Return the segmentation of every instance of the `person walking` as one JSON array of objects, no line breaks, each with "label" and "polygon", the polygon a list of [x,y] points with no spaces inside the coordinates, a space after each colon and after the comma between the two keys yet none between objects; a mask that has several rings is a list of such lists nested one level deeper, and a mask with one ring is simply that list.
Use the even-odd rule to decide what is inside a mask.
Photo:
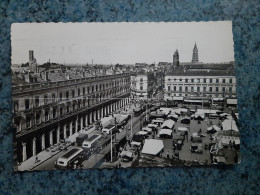
[{"label": "person walking", "polygon": [[167,158],[171,157],[169,155],[169,151],[167,151]]},{"label": "person walking", "polygon": [[39,160],[38,159],[38,156],[36,154],[35,162],[36,164]]}]

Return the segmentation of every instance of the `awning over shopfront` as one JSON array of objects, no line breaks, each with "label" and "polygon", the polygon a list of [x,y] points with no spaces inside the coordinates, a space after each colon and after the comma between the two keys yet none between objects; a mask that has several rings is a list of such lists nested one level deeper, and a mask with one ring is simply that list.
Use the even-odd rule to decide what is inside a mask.
[{"label": "awning over shopfront", "polygon": [[173,97],[173,100],[180,101],[184,100],[184,97]]},{"label": "awning over shopfront", "polygon": [[213,101],[223,101],[225,99],[221,98],[213,98]]},{"label": "awning over shopfront", "polygon": [[237,105],[237,99],[227,99],[227,104],[233,105]]},{"label": "awning over shopfront", "polygon": [[161,140],[150,139],[146,139],[142,150],[142,154],[156,155],[160,153],[163,149],[164,148],[163,141]]}]

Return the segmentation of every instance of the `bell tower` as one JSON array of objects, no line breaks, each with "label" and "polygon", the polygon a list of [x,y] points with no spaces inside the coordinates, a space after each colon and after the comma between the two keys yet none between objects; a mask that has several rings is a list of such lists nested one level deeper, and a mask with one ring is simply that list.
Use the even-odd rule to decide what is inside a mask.
[{"label": "bell tower", "polygon": [[198,63],[199,62],[198,57],[198,51],[196,43],[196,41],[194,46],[192,58],[192,63]]}]

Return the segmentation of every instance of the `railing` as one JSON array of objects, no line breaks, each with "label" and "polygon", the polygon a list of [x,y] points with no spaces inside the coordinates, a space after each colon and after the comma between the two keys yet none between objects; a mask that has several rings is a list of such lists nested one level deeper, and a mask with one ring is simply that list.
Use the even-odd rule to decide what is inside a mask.
[{"label": "railing", "polygon": [[13,86],[12,89],[12,93],[14,93],[30,91],[42,89],[52,88],[53,87],[66,86],[72,84],[81,84],[87,82],[92,82],[101,81],[105,79],[116,78],[124,76],[131,75],[128,73],[121,73],[123,74],[109,75],[103,76],[89,77],[85,78],[77,79],[62,81],[50,82],[40,83],[30,84],[18,86]]}]

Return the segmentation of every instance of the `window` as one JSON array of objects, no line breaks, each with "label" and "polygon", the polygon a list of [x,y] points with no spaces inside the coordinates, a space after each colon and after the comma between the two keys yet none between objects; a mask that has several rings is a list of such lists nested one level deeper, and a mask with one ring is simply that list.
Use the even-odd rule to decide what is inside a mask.
[{"label": "window", "polygon": [[212,87],[209,87],[209,91],[212,92]]},{"label": "window", "polygon": [[48,121],[49,119],[49,111],[47,110],[45,110],[45,121]]},{"label": "window", "polygon": [[219,87],[216,87],[216,92],[220,91],[219,90]]},{"label": "window", "polygon": [[83,96],[85,93],[85,88],[83,88]]},{"label": "window", "polygon": [[36,113],[36,124],[39,125],[40,123],[40,112]]},{"label": "window", "polygon": [[188,92],[188,87],[186,85],[185,90],[185,92]]},{"label": "window", "polygon": [[57,100],[56,99],[55,93],[52,93],[52,101],[53,103]]},{"label": "window", "polygon": [[200,92],[200,87],[197,87],[197,92]]},{"label": "window", "polygon": [[26,118],[26,127],[29,128],[31,127],[31,118],[32,117],[28,116]]},{"label": "window", "polygon": [[194,79],[191,79],[191,82],[194,83]]},{"label": "window", "polygon": [[25,99],[25,108],[26,110],[30,109],[30,104],[29,99]]},{"label": "window", "polygon": [[140,82],[143,82],[143,78],[140,78]]},{"label": "window", "polygon": [[168,91],[172,90],[171,89],[170,85],[169,87],[168,85]]},{"label": "window", "polygon": [[54,108],[53,111],[53,119],[57,118],[56,117],[56,108]]},{"label": "window", "polygon": [[206,83],[206,79],[204,77],[203,82]]},{"label": "window", "polygon": [[225,87],[222,87],[222,92],[225,92]]},{"label": "window", "polygon": [[174,91],[176,91],[176,86],[174,86]]},{"label": "window", "polygon": [[180,85],[179,89],[180,93],[182,91],[182,87]]},{"label": "window", "polygon": [[39,96],[36,96],[35,99],[35,107],[38,107],[39,105]]},{"label": "window", "polygon": [[59,94],[60,100],[62,100],[62,93]]},{"label": "window", "polygon": [[88,85],[87,90],[88,94],[90,91],[90,87]]},{"label": "window", "polygon": [[224,79],[222,79],[222,81],[224,84],[226,80]]},{"label": "window", "polygon": [[180,82],[182,82],[182,79],[180,79]]},{"label": "window", "polygon": [[69,103],[66,108],[68,108],[66,110],[68,114],[70,111],[69,107],[70,109],[69,105]]},{"label": "window", "polygon": [[212,79],[210,79],[210,83],[212,83]]},{"label": "window", "polygon": [[19,107],[19,102],[18,101],[14,101],[13,105],[14,107],[14,112],[17,112]]},{"label": "window", "polygon": [[48,102],[48,96],[46,95],[44,95],[44,104],[46,105]]},{"label": "window", "polygon": [[219,83],[219,79],[216,79],[216,83]]},{"label": "window", "polygon": [[229,91],[231,94],[232,90],[232,87],[229,87]]},{"label": "window", "polygon": [[80,87],[78,90],[78,96],[80,96]]},{"label": "window", "polygon": [[69,91],[66,91],[66,99],[70,98],[69,97]]},{"label": "window", "polygon": [[76,91],[72,90],[72,97],[75,97],[75,92]]},{"label": "window", "polygon": [[94,92],[94,86],[92,86],[92,92]]},{"label": "window", "polygon": [[200,83],[200,79],[197,79],[197,82]]},{"label": "window", "polygon": [[203,87],[203,92],[206,92],[206,87]]},{"label": "window", "polygon": [[140,90],[143,90],[143,85],[140,85]]},{"label": "window", "polygon": [[185,83],[188,83],[188,79],[185,79]]},{"label": "window", "polygon": [[96,85],[96,91],[98,91],[98,85]]},{"label": "window", "polygon": [[229,83],[232,83],[232,78],[230,78],[229,81]]},{"label": "window", "polygon": [[61,107],[60,110],[60,116],[64,115],[63,114],[63,107]]},{"label": "window", "polygon": [[192,85],[191,87],[191,91],[193,92],[194,91],[194,87]]}]

